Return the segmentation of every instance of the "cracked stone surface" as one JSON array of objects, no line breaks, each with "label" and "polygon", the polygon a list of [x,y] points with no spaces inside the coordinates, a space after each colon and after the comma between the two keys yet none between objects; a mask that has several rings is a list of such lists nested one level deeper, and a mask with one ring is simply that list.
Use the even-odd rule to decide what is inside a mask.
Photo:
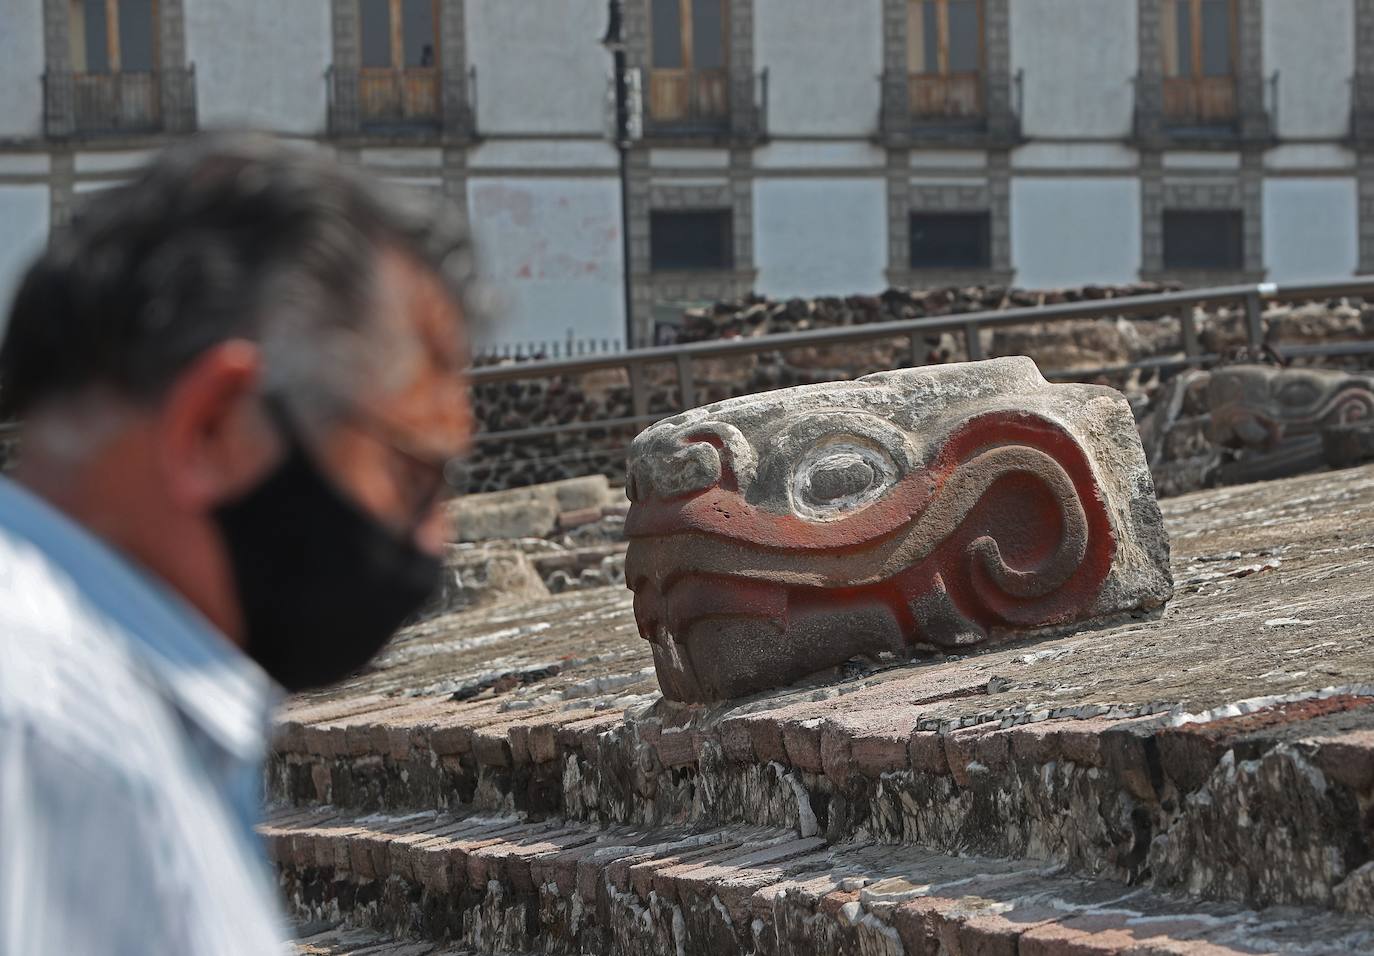
[{"label": "cracked stone surface", "polygon": [[1160,607],[1171,595],[1167,542],[1137,430],[1126,400],[1112,389],[1047,383],[1029,358],[1004,359],[878,373],[850,382],[798,387],[725,401],[667,418],[637,436],[629,454],[626,580],[633,591],[640,634],[651,643],[660,685],[666,698],[691,702],[736,698],[830,670],[856,658],[889,663],[929,652],[965,650]]}]

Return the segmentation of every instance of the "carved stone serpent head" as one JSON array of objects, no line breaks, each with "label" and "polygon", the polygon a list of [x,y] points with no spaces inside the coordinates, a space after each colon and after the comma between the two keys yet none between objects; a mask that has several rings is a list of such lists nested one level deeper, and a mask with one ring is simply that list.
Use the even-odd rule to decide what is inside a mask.
[{"label": "carved stone serpent head", "polygon": [[786,684],[857,658],[897,661],[923,651],[954,650],[1164,603],[1171,591],[1164,532],[1131,412],[1121,395],[1107,388],[1047,384],[1029,359],[1016,358],[879,373],[853,382],[797,387],[723,402],[662,420],[636,438],[630,452],[627,574],[641,635],[652,643],[660,686],[668,698],[691,702],[728,698]]}]

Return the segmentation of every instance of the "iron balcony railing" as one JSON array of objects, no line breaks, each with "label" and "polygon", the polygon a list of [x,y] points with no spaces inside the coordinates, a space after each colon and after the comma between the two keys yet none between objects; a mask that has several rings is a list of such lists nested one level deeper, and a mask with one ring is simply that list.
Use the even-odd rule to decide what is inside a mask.
[{"label": "iron balcony railing", "polygon": [[[733,78],[726,68],[706,70],[685,69],[641,68],[630,77],[631,95],[632,125],[646,136],[667,136],[721,135],[741,132],[761,138],[767,134],[769,90],[769,71],[765,68],[750,78],[747,101],[736,101],[742,92],[732,88]],[[607,102],[614,103],[613,87]]]},{"label": "iron balcony railing", "polygon": [[193,63],[184,69],[95,73],[67,71],[45,73],[43,77],[46,131],[49,136],[137,134],[164,131],[187,132],[195,127],[195,71]]},{"label": "iron balcony railing", "polygon": [[444,132],[475,137],[477,129],[476,109],[477,67],[470,67],[467,73],[463,103],[445,103],[443,70],[439,67],[410,67],[398,69],[369,68],[344,70],[330,65],[325,74],[328,103],[329,129],[334,134],[366,133],[371,134]]},{"label": "iron balcony railing", "polygon": [[[990,87],[987,72],[944,74],[907,73],[898,75],[881,73],[877,78],[880,90],[877,119],[879,135],[900,132],[918,139],[931,138],[938,139],[949,134],[986,133],[999,120],[989,108],[996,89]],[[1025,71],[1019,68],[1009,79],[1006,115],[1000,119],[1000,134],[1019,140],[1024,109]],[[890,91],[905,87],[900,110]]]},{"label": "iron balcony railing", "polygon": [[[1202,351],[1192,309],[1200,305],[1240,304],[1244,311],[1247,347],[1257,357],[1264,347],[1263,304],[1346,297],[1374,297],[1374,275],[1325,281],[1279,285],[1270,283],[1239,285],[1051,305],[949,315],[631,350],[613,354],[492,365],[470,370],[469,379],[475,385],[509,381],[554,378],[602,370],[625,369],[630,383],[632,416],[481,433],[473,437],[479,443],[534,439],[572,432],[646,426],[667,415],[649,412],[649,383],[645,371],[649,365],[675,365],[681,409],[697,405],[693,364],[702,359],[736,358],[803,347],[850,345],[908,336],[913,366],[925,364],[929,335],[941,333],[963,334],[969,359],[985,358],[980,333],[985,329],[1039,323],[1127,316],[1178,316],[1182,330],[1182,354],[1093,369],[1045,370],[1048,379],[1088,379],[1140,369],[1197,367],[1217,360],[1220,356]],[[1374,354],[1374,342],[1341,342],[1276,349],[1281,354],[1293,357]]]}]

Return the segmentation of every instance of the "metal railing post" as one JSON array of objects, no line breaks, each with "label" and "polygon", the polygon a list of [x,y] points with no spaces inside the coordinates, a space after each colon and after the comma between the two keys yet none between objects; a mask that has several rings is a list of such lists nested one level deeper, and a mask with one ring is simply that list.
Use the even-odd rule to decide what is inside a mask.
[{"label": "metal railing post", "polygon": [[643,365],[637,361],[628,364],[631,393],[632,412],[635,417],[641,417],[648,414],[648,397],[646,384],[644,380]]},{"label": "metal railing post", "polygon": [[913,332],[908,335],[909,341],[909,361],[911,366],[918,366],[924,364],[926,352],[924,336],[918,332]]},{"label": "metal railing post", "polygon": [[1199,364],[1198,360],[1201,353],[1193,307],[1189,306],[1183,309],[1180,314],[1181,329],[1184,353],[1189,365]]},{"label": "metal railing post", "polygon": [[[676,363],[680,397],[680,404],[684,410],[693,408],[697,405],[693,376],[691,355],[681,351],[676,358]],[[637,410],[635,414],[641,414]]]},{"label": "metal railing post", "polygon": [[979,323],[975,321],[964,322],[963,330],[966,342],[967,353],[970,361],[978,361],[986,357],[982,346]]},{"label": "metal railing post", "polygon": [[1244,304],[1247,347],[1252,357],[1258,357],[1263,343],[1263,309],[1260,297],[1260,290],[1257,286],[1253,291],[1247,292],[1244,297]]}]

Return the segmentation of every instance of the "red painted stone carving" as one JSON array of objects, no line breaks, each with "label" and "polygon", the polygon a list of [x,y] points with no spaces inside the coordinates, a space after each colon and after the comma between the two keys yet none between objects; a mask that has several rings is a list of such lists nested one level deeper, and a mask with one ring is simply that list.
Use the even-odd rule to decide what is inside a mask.
[{"label": "red painted stone carving", "polygon": [[631,450],[628,576],[641,635],[651,642],[663,694],[683,702],[729,698],[792,682],[855,659],[898,660],[922,651],[949,650],[1161,603],[1168,597],[1167,548],[1133,421],[1123,399],[1109,389],[1047,385],[1029,360],[1013,359],[885,373],[850,383],[805,387],[725,402],[666,420],[641,434]]}]

